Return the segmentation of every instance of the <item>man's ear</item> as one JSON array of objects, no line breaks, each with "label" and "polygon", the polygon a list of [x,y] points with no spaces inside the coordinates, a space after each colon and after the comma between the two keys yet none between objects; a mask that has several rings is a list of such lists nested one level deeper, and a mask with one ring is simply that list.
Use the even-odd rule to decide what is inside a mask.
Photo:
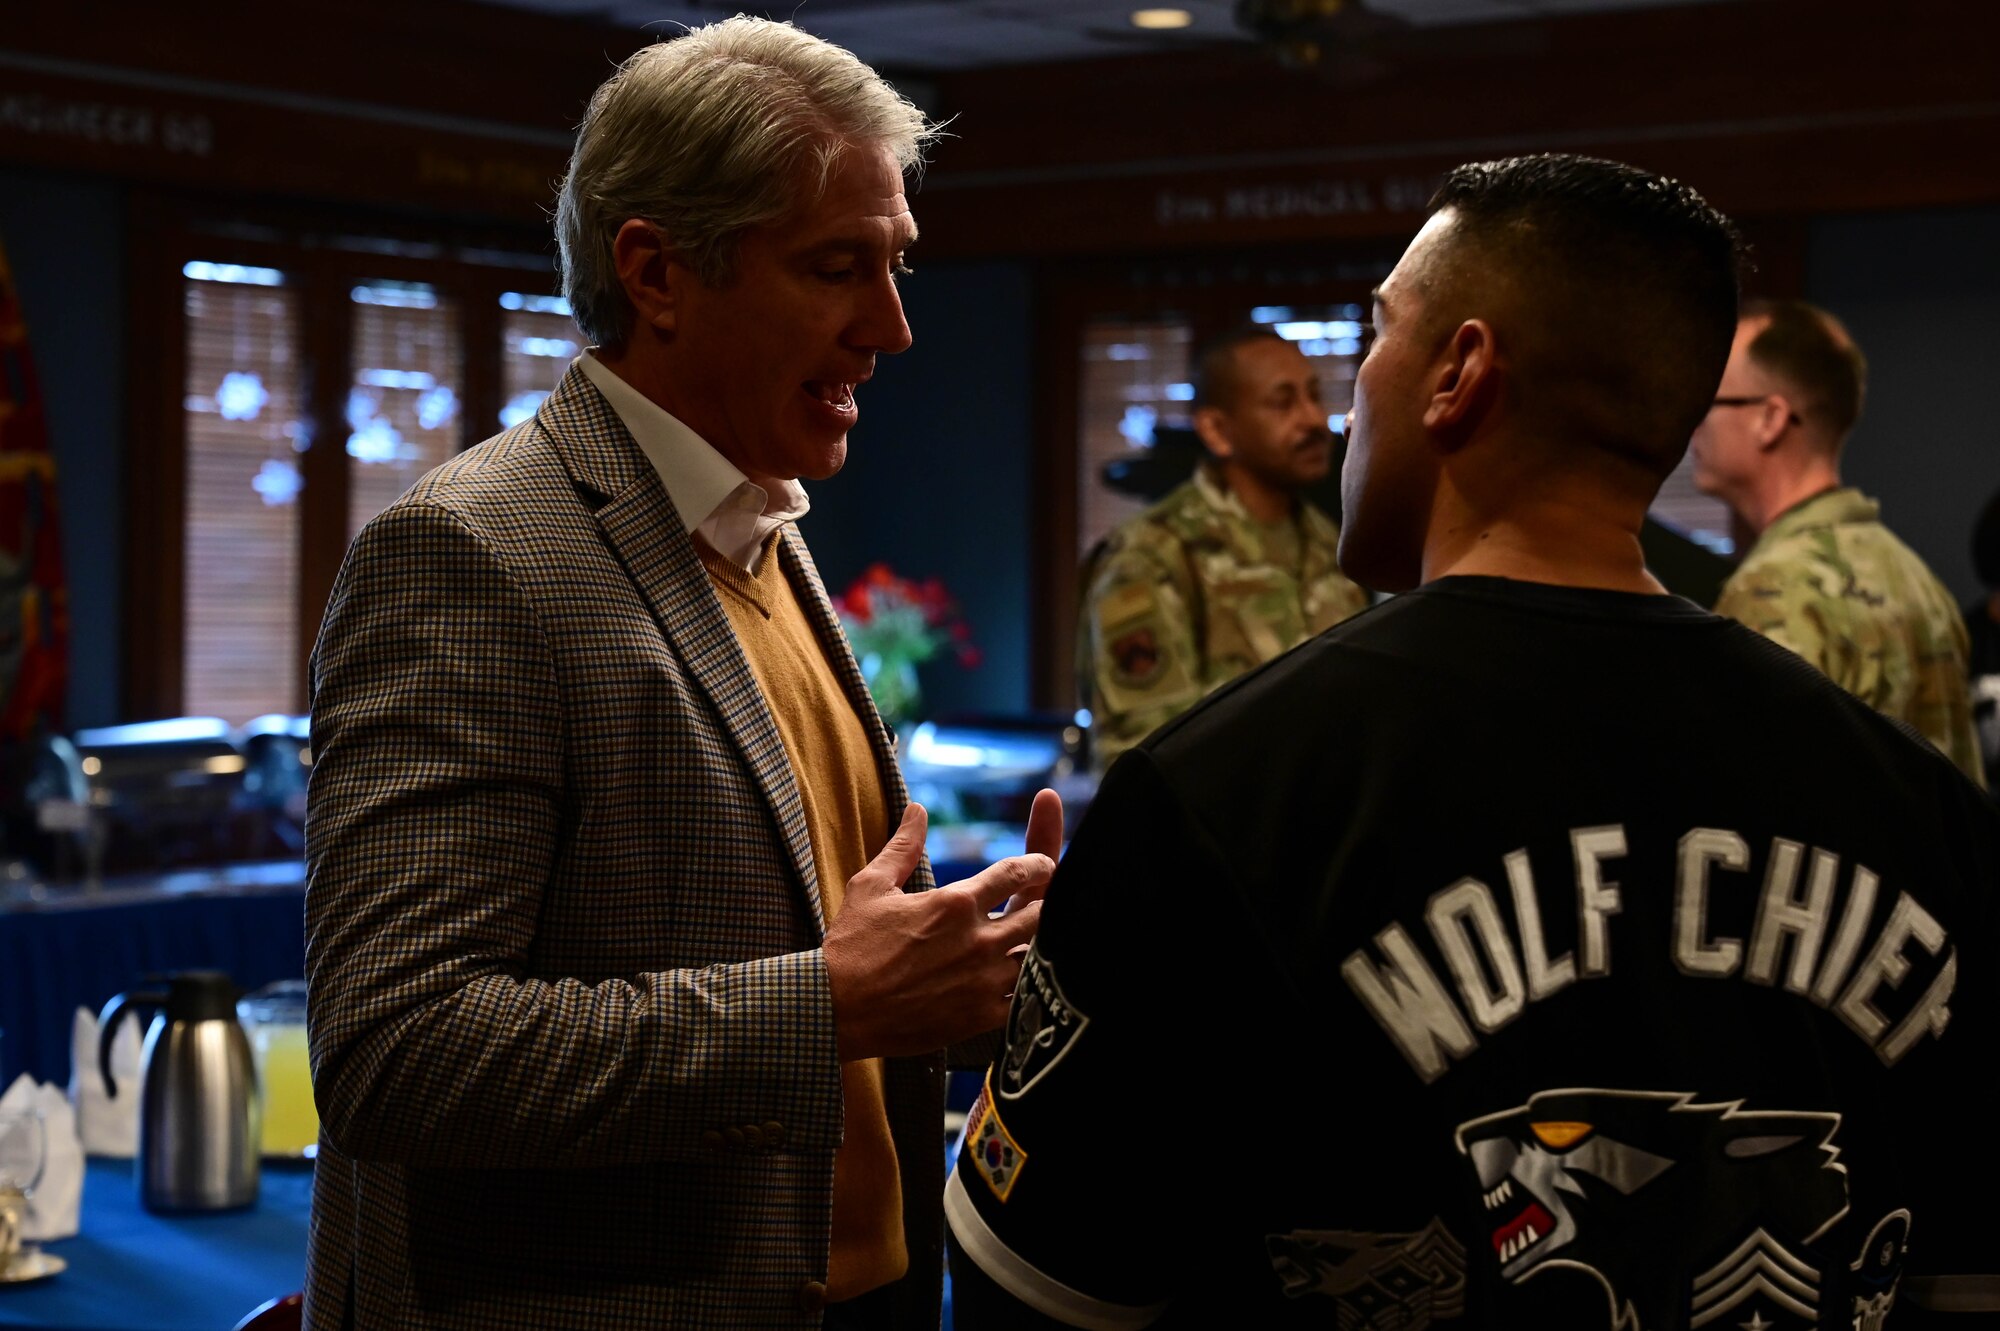
[{"label": "man's ear", "polygon": [[635,217],[624,222],[615,237],[613,247],[614,265],[622,288],[633,309],[635,328],[650,328],[662,335],[672,335],[677,314],[676,287],[688,275],[656,225]]},{"label": "man's ear", "polygon": [[1756,441],[1759,452],[1769,452],[1775,449],[1785,436],[1791,422],[1799,413],[1787,396],[1781,393],[1767,397],[1756,414]]},{"label": "man's ear", "polygon": [[1226,459],[1233,456],[1234,447],[1227,430],[1225,413],[1221,409],[1211,406],[1204,406],[1194,411],[1191,422],[1196,433],[1210,454],[1219,459]]},{"label": "man's ear", "polygon": [[1430,396],[1425,410],[1424,425],[1435,435],[1453,444],[1463,439],[1489,407],[1499,388],[1498,352],[1494,329],[1484,319],[1471,319],[1460,324],[1448,338],[1430,375]]}]

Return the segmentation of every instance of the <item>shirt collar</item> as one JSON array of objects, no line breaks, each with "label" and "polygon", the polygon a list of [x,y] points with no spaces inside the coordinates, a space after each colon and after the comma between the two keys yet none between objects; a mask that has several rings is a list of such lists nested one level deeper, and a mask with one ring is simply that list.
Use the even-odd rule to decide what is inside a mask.
[{"label": "shirt collar", "polygon": [[1773,545],[1801,532],[1842,524],[1879,521],[1880,505],[1852,487],[1831,487],[1806,498],[1779,514],[1758,538],[1757,546]]},{"label": "shirt collar", "polygon": [[774,524],[798,519],[809,510],[809,498],[795,480],[773,480],[767,488],[754,482],[697,433],[585,351],[577,359],[578,366],[609,403],[658,474],[688,533],[696,531],[740,494],[747,492],[757,497],[757,510]]},{"label": "shirt collar", "polygon": [[1248,514],[1243,510],[1240,500],[1224,486],[1208,461],[1205,459],[1197,463],[1192,478],[1204,501],[1217,511],[1248,521]]},{"label": "shirt collar", "polygon": [[[1252,517],[1237,494],[1226,487],[1217,469],[1206,459],[1197,464],[1193,478],[1197,490],[1207,504],[1220,516],[1223,530],[1240,556],[1252,564],[1272,562],[1267,545],[1270,535],[1269,527]],[[1296,529],[1303,538],[1308,534],[1302,518],[1296,517],[1306,506],[1300,500],[1295,507]]]}]

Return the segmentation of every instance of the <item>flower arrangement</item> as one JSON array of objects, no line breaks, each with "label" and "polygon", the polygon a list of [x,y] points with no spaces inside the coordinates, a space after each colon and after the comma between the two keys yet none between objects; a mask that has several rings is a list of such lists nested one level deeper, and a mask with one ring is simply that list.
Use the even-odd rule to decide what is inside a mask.
[{"label": "flower arrangement", "polygon": [[898,575],[881,562],[870,566],[833,602],[879,712],[892,729],[916,719],[923,704],[915,667],[949,648],[962,667],[975,667],[981,659],[967,625],[959,618],[957,606],[940,581],[932,577],[919,582]]}]

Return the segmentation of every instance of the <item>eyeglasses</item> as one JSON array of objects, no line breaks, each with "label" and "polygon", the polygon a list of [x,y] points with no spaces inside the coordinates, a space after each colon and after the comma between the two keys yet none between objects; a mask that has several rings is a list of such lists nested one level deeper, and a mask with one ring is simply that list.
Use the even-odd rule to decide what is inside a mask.
[{"label": "eyeglasses", "polygon": [[[1750,396],[1718,396],[1712,399],[1712,407],[1737,407],[1762,404],[1777,396],[1776,393]],[[1802,419],[1796,411],[1789,411],[1788,416],[1788,423],[1792,425],[1802,425]]]}]

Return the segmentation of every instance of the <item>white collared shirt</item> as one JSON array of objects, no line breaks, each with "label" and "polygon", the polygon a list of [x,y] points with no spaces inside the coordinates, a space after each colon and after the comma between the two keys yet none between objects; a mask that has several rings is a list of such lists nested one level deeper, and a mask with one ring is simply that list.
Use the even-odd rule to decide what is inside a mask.
[{"label": "white collared shirt", "polygon": [[805,515],[810,506],[805,490],[794,480],[776,479],[769,490],[755,483],[697,433],[585,351],[575,362],[609,403],[655,469],[689,533],[698,533],[719,553],[753,575],[757,572],[765,539],[774,530]]}]

